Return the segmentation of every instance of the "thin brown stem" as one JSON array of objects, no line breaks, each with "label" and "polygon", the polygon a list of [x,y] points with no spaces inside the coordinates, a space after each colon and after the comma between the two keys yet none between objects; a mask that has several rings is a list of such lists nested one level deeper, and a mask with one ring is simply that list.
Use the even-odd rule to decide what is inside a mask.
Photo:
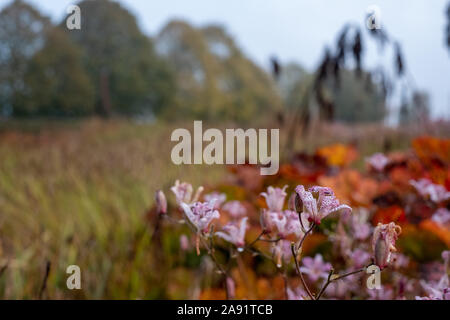
[{"label": "thin brown stem", "polygon": [[284,238],[278,238],[276,239],[259,239],[259,241],[261,241],[271,243],[276,243]]},{"label": "thin brown stem", "polygon": [[334,271],[335,270],[331,269],[328,276],[327,281],[322,288],[318,294],[316,298],[316,300],[320,299],[320,298],[327,288],[330,283],[332,282],[331,278],[334,272]]},{"label": "thin brown stem", "polygon": [[332,279],[332,281],[336,281],[342,279],[351,275],[356,274],[362,272],[366,270],[366,267],[362,268],[358,270],[353,271],[342,275],[338,276],[337,277]]},{"label": "thin brown stem", "polygon": [[[205,240],[202,235],[199,235],[199,238],[203,245],[206,249],[209,256],[210,256],[216,267],[220,272],[224,277],[225,275],[225,281],[228,276],[228,273],[222,266],[218,261],[214,253],[214,249],[213,247],[209,247],[208,243]],[[226,298],[228,301],[229,297],[228,286],[225,284]]]},{"label": "thin brown stem", "polygon": [[47,287],[47,282],[50,272],[51,266],[51,262],[47,260],[45,274],[43,280],[40,291],[39,292],[39,300],[41,300],[45,291]]},{"label": "thin brown stem", "polygon": [[297,251],[301,249],[304,241],[309,234],[313,229],[315,225],[316,224],[312,223],[311,227],[306,231],[303,237],[299,243],[298,248],[297,246]]},{"label": "thin brown stem", "polygon": [[210,248],[209,246],[202,236],[199,236],[200,239],[203,245],[206,249],[208,254],[212,259],[219,271],[225,275],[227,275],[227,273],[226,271],[221,265],[216,258],[213,251],[213,248]]},{"label": "thin brown stem", "polygon": [[7,263],[0,268],[0,277],[2,276],[8,267],[9,263],[8,261]]},{"label": "thin brown stem", "polygon": [[249,245],[248,243],[247,247],[251,248],[254,244],[260,240],[261,240],[261,238],[265,233],[265,231],[262,231],[255,240],[253,240]]},{"label": "thin brown stem", "polygon": [[291,250],[295,263],[296,270],[299,275],[303,286],[307,292],[311,300],[315,300],[308,286],[307,285],[299,266],[297,259],[297,255],[295,249],[295,245],[296,244],[292,243],[291,248]]},{"label": "thin brown stem", "polygon": [[271,261],[276,265],[274,261],[273,262],[273,257],[270,256],[254,248],[250,248],[246,247],[244,250],[256,255],[259,255]]},{"label": "thin brown stem", "polygon": [[333,277],[334,273],[334,272],[332,269],[329,274],[326,282],[322,288],[317,296],[316,300],[319,300],[320,298],[323,294],[328,286],[331,282],[336,281],[355,274],[365,271],[368,267],[372,265],[372,263],[367,266],[363,268],[350,272],[341,275],[337,275]]}]

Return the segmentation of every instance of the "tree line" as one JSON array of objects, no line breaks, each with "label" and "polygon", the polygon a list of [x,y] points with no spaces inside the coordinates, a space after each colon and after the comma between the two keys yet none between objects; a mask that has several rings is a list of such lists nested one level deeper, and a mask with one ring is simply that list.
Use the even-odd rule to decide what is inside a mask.
[{"label": "tree line", "polygon": [[[295,63],[278,66],[278,61],[272,60],[272,73],[265,71],[246,56],[223,27],[212,25],[204,27],[195,27],[184,21],[172,20],[154,37],[146,36],[139,27],[135,16],[117,2],[108,0],[84,0],[78,3],[82,18],[81,29],[69,30],[66,26],[66,18],[56,24],[24,0],[13,0],[0,11],[0,117],[12,118],[29,117],[76,117],[96,115],[149,116],[154,117],[249,120],[262,115],[282,113],[285,109],[302,107],[309,91],[313,88],[320,70],[311,74]],[[332,94],[335,119],[349,122],[382,120],[386,114],[385,99],[381,85],[367,75],[365,83],[343,66],[343,86],[336,91],[335,84],[324,81],[317,104]]]}]

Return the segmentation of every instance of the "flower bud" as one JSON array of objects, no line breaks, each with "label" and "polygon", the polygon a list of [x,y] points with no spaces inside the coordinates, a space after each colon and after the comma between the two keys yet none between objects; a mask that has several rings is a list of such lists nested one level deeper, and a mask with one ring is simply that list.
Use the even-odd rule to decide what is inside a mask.
[{"label": "flower bud", "polygon": [[180,243],[180,248],[182,251],[186,251],[189,250],[189,241],[188,237],[184,234],[182,235],[181,235],[179,239]]},{"label": "flower bud", "polygon": [[159,190],[155,192],[156,210],[159,215],[160,214],[166,214],[167,212],[167,201],[163,191]]},{"label": "flower bud", "polygon": [[386,267],[389,263],[391,259],[392,252],[396,252],[395,243],[401,232],[401,227],[392,222],[388,224],[383,224],[379,223],[375,229],[373,235],[372,243],[373,255],[374,264],[382,269]]},{"label": "flower bud", "polygon": [[230,277],[227,277],[226,280],[226,286],[228,295],[228,299],[235,299],[236,291],[235,284],[234,280]]}]

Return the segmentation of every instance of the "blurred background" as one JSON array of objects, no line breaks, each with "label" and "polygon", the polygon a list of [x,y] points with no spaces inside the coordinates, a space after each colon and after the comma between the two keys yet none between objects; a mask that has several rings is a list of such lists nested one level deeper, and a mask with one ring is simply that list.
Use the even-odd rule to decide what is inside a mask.
[{"label": "blurred background", "polygon": [[[296,151],[311,152],[332,142],[356,145],[362,156],[353,165],[360,170],[364,165],[364,156],[380,151],[404,150],[410,147],[411,138],[421,135],[432,135],[446,139],[450,138],[450,3],[446,1],[302,1],[202,1],[86,0],[78,2],[61,0],[0,0],[0,294],[4,298],[177,298],[195,297],[182,288],[190,287],[185,274],[177,268],[169,285],[161,286],[146,217],[156,189],[167,189],[179,178],[195,185],[214,186],[228,177],[223,166],[174,166],[170,159],[170,134],[174,128],[192,128],[193,120],[203,120],[205,127],[281,128],[280,156],[288,162]],[[71,264],[79,264],[83,273],[83,291],[65,290],[65,268]],[[65,10],[73,3],[80,7],[81,29],[68,30],[67,21],[74,14]],[[42,288],[47,266],[51,266],[46,289]]]}]

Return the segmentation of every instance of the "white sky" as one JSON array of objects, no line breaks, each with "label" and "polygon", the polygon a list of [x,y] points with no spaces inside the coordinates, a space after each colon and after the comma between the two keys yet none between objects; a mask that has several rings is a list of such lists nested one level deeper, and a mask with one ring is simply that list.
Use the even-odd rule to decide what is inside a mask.
[{"label": "white sky", "polygon": [[[325,44],[332,45],[337,34],[346,22],[364,23],[366,9],[371,5],[377,5],[381,11],[381,20],[390,35],[400,41],[406,61],[406,67],[418,88],[426,90],[430,95],[433,115],[450,118],[450,52],[444,44],[446,23],[445,10],[450,1],[443,0],[389,0],[368,1],[364,0],[317,0],[313,1],[285,0],[123,0],[119,1],[134,13],[145,33],[154,36],[171,18],[183,18],[198,26],[210,23],[218,23],[224,26],[235,39],[244,52],[262,66],[267,68],[269,56],[276,55],[282,62],[297,61],[311,71],[316,67],[321,57]],[[56,0],[28,0],[54,19],[59,20],[64,16],[66,7],[78,1]],[[379,59],[376,48],[372,48],[365,57],[365,64],[372,67]],[[381,59],[391,65],[392,57],[387,55]],[[11,1],[0,0],[0,8]]]}]

